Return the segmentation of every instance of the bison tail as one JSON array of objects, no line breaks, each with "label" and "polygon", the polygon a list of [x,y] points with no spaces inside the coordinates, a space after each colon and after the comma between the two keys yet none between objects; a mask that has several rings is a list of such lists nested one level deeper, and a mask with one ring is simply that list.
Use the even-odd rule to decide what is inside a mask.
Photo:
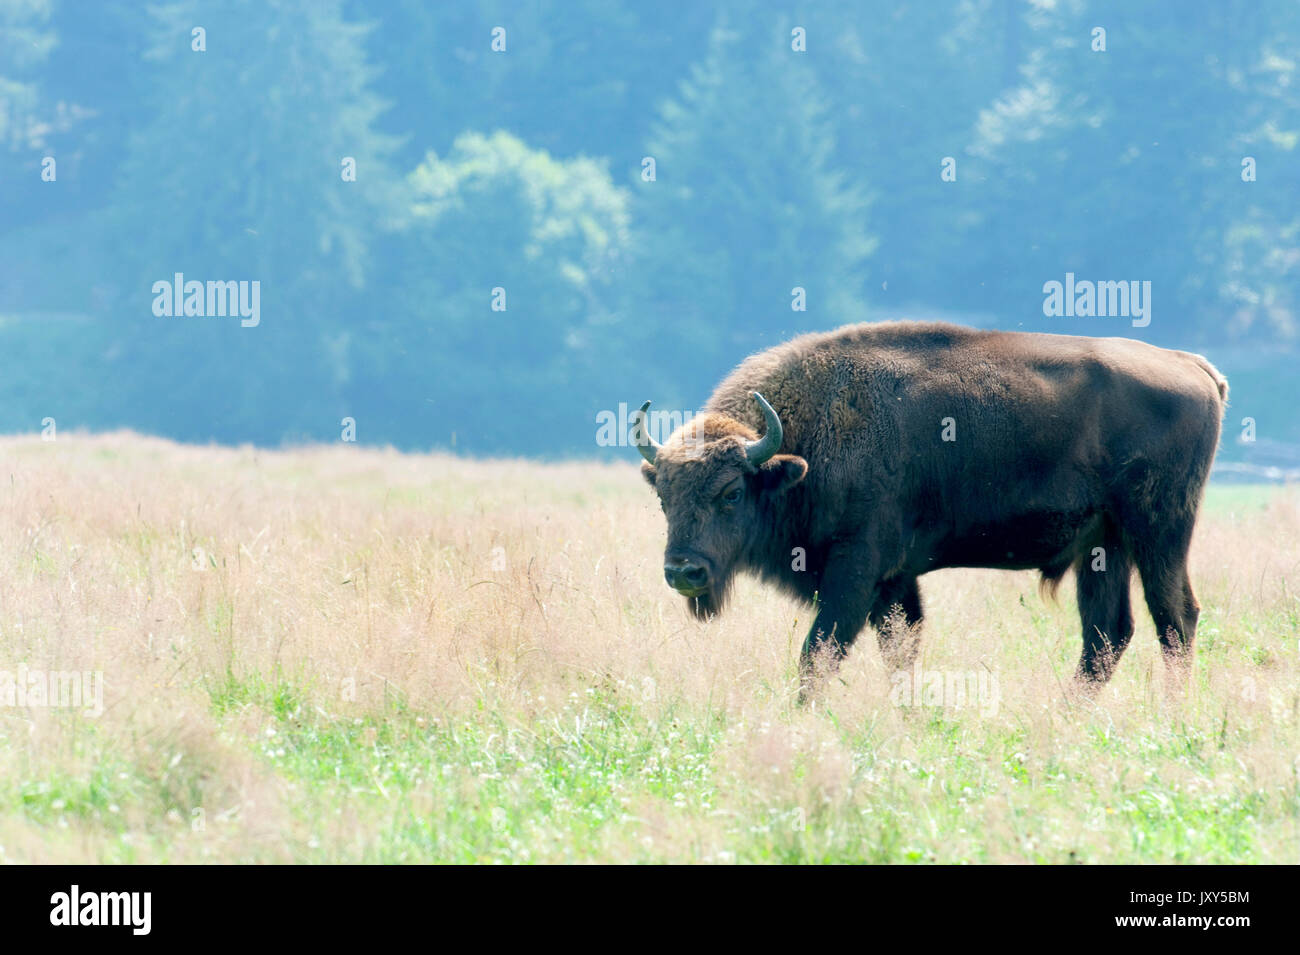
[{"label": "bison tail", "polygon": [[1226,407],[1227,403],[1229,388],[1226,378],[1206,359],[1202,356],[1196,354],[1194,357],[1214,382],[1216,386],[1221,400]]},{"label": "bison tail", "polygon": [[1040,573],[1039,594],[1045,600],[1050,599],[1054,601],[1057,599],[1057,592],[1065,574],[1073,565],[1073,560],[1051,565],[1041,568]]}]

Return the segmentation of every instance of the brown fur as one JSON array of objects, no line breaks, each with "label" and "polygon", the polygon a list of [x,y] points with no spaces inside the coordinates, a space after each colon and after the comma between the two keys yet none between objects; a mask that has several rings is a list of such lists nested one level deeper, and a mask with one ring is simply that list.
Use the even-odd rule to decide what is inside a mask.
[{"label": "brown fur", "polygon": [[[1077,578],[1085,644],[1076,676],[1085,681],[1105,681],[1134,631],[1127,582],[1136,568],[1169,663],[1189,661],[1198,610],[1185,562],[1202,490],[1217,446],[1228,383],[1203,357],[1127,339],[984,331],[937,323],[861,324],[799,338],[746,359],[716,390],[701,415],[673,434],[643,471],[658,491],[669,524],[666,558],[696,561],[708,569],[708,592],[688,598],[693,612],[704,617],[722,611],[736,570],[752,572],[820,606],[802,656],[806,668],[823,643],[842,655],[868,621],[881,633],[881,646],[894,666],[910,666],[916,644],[894,647],[881,625],[896,606],[913,625],[922,617],[916,577],[942,567],[1038,568],[1050,589],[1073,567]],[[750,391],[760,391],[778,412],[785,430],[781,454],[757,469],[746,461],[744,447],[764,426]],[[742,500],[727,505],[721,495],[740,486]],[[956,440],[942,440],[949,422]],[[807,567],[797,569],[800,547]]]}]

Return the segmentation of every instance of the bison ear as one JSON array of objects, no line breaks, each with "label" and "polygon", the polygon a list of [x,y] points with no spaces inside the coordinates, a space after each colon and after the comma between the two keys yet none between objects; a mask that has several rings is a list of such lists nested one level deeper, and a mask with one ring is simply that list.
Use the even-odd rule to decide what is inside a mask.
[{"label": "bison ear", "polygon": [[765,490],[782,492],[800,482],[806,475],[808,468],[806,460],[796,455],[777,454],[759,468],[760,479]]},{"label": "bison ear", "polygon": [[652,488],[655,487],[656,471],[654,467],[647,462],[641,463],[641,472],[643,477]]}]

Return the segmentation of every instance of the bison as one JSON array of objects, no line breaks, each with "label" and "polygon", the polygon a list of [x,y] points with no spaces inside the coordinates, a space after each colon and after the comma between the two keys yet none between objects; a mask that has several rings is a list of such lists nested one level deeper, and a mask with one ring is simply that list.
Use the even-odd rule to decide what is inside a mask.
[{"label": "bison", "polygon": [[[647,400],[633,428],[645,478],[656,491],[669,526],[663,576],[703,620],[724,610],[735,573],[748,571],[817,607],[800,659],[805,676],[823,647],[838,661],[869,621],[876,630],[888,666],[909,669],[915,660],[922,609],[918,577],[951,566],[1039,570],[1049,590],[1073,567],[1084,641],[1075,677],[1086,688],[1107,681],[1134,631],[1129,578],[1137,569],[1169,671],[1188,668],[1199,610],[1188,573],[1188,550],[1205,483],[1215,453],[1228,392],[1227,380],[1203,357],[1127,339],[979,330],[943,323],[887,322],[806,335],[749,357],[722,382],[700,413],[659,444],[646,431]],[[900,610],[907,628],[886,625]]]}]

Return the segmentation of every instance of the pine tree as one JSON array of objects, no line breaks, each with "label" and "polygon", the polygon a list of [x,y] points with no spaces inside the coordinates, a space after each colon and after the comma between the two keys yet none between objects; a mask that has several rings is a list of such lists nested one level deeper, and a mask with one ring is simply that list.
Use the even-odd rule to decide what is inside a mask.
[{"label": "pine tree", "polygon": [[[646,151],[655,163],[655,181],[637,181],[634,224],[637,246],[635,286],[639,308],[629,334],[648,363],[677,372],[684,388],[672,400],[699,400],[702,385],[746,353],[807,330],[832,327],[861,318],[867,259],[874,245],[867,233],[865,187],[833,166],[835,143],[828,113],[810,66],[793,48],[789,27],[740,31],[723,22],[713,32],[705,59],[681,85],[677,98],[665,104]],[[805,310],[798,310],[795,289],[803,289]]]},{"label": "pine tree", "polygon": [[[383,105],[368,87],[375,75],[364,59],[365,27],[344,21],[339,0],[287,0],[274,4],[245,0],[213,6],[188,1],[154,9],[148,122],[136,129],[119,173],[113,231],[132,240],[118,250],[124,359],[150,372],[126,383],[128,401],[153,409],[144,427],[199,437],[198,427],[265,440],[335,430],[340,411],[336,395],[349,376],[347,308],[361,304],[371,242],[391,213],[396,177],[386,164],[395,142],[375,129]],[[252,330],[222,319],[157,318],[151,313],[151,282],[170,279],[176,271],[199,280],[260,281],[262,323]]]},{"label": "pine tree", "polygon": [[[977,148],[990,180],[985,228],[991,237],[1019,231],[1023,257],[1015,297],[1032,303],[1042,282],[1071,269],[1083,277],[1150,280],[1160,294],[1162,314],[1143,335],[1168,344],[1188,344],[1193,328],[1205,339],[1222,338],[1227,324],[1295,337],[1300,332],[1291,272],[1297,257],[1297,178],[1289,173],[1300,129],[1293,50],[1300,35],[1300,17],[1293,3],[1225,3],[1193,0],[1171,7],[1093,9],[1073,0],[1027,17],[1029,52],[1021,84],[990,106],[981,121]],[[1241,162],[1249,154],[1264,172],[1255,184],[1243,184]]]},{"label": "pine tree", "polygon": [[823,0],[801,12],[798,22],[807,28],[808,57],[823,90],[836,107],[837,161],[865,178],[872,188],[872,221],[880,246],[872,258],[868,300],[888,315],[908,315],[916,306],[979,311],[989,288],[988,249],[991,241],[1003,248],[1014,247],[978,230],[987,200],[980,170],[969,156],[981,110],[1017,78],[1023,56],[1019,20],[1007,12],[1023,0],[972,3],[967,0],[930,0],[879,5],[852,0]]},{"label": "pine tree", "polygon": [[57,39],[49,24],[52,10],[51,0],[0,0],[0,154],[40,142],[42,119],[39,87],[36,78],[39,67],[48,57]]}]

